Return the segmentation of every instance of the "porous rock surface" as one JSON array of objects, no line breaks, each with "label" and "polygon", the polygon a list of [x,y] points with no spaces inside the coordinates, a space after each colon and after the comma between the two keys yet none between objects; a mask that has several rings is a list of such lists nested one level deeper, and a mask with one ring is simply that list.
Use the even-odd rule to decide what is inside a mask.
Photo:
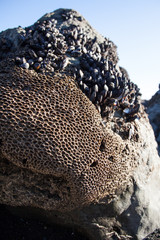
[{"label": "porous rock surface", "polygon": [[[97,96],[97,103],[80,87],[80,83],[85,84],[82,80],[79,81],[69,68],[65,71],[60,68],[53,73],[53,69],[43,66],[39,73],[39,65],[34,61],[35,67],[28,67],[25,61],[17,65],[17,63],[24,55],[27,60],[25,49],[28,45],[24,46],[24,53],[19,47],[20,36],[18,32],[24,29],[8,30],[1,35],[1,43],[4,47],[1,52],[0,73],[1,90],[0,95],[0,137],[1,141],[0,170],[0,203],[15,206],[26,206],[40,208],[40,214],[51,221],[74,226],[86,233],[92,239],[141,239],[149,233],[160,226],[159,210],[160,206],[160,193],[159,188],[160,178],[158,169],[160,164],[153,132],[139,100],[139,92],[136,86],[130,82],[124,70],[117,70],[112,66],[118,62],[114,44],[107,53],[110,57],[110,66],[109,73],[114,73],[116,77],[112,78],[112,85],[104,99],[105,106],[113,115],[104,117],[98,106],[103,107]],[[95,36],[103,42],[103,37],[90,28],[79,14],[73,11],[73,15],[77,14],[77,18],[69,18],[70,24],[77,21],[86,27],[93,40]],[[119,83],[125,81],[124,85],[113,87],[117,77]],[[41,19],[50,19],[54,13],[50,13]],[[108,74],[104,83],[97,86],[101,87],[107,84]],[[56,20],[61,19],[61,9],[58,18],[56,14]],[[66,12],[72,14],[72,10],[62,10]],[[94,86],[98,80],[94,77]],[[116,96],[117,91],[122,95]],[[20,59],[15,58],[20,55]],[[106,106],[109,102],[113,103]]]},{"label": "porous rock surface", "polygon": [[[44,176],[49,176],[51,182],[46,190],[49,194],[50,201],[44,201],[43,204],[34,196],[35,200],[32,204],[38,207],[42,207],[49,209],[68,210],[82,204],[91,202],[100,198],[106,195],[113,195],[117,189],[124,185],[131,170],[131,159],[133,162],[133,155],[127,162],[128,151],[126,145],[122,143],[120,137],[113,134],[112,131],[103,126],[101,117],[95,107],[83,93],[77,87],[72,79],[62,75],[51,77],[32,72],[14,66],[14,62],[8,60],[2,62],[0,71],[1,77],[0,81],[1,85],[1,150],[2,156],[18,166],[24,172],[30,170],[34,173],[39,173],[42,179]],[[14,200],[13,192],[8,200],[4,197],[2,201],[7,201],[17,206],[17,199],[19,205],[28,205],[31,200],[27,192],[21,190],[25,194],[19,192],[19,198]],[[39,189],[38,184],[34,183],[35,187],[40,195],[43,190]],[[8,192],[13,191],[14,183],[9,186]],[[19,177],[25,174],[22,172]],[[55,187],[54,184],[54,176],[55,178]],[[36,179],[35,174],[32,175]]]}]

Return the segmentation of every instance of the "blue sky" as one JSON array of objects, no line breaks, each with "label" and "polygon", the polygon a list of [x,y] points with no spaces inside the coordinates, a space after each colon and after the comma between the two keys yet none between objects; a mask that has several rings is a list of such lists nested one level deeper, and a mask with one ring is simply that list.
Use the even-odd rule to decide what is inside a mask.
[{"label": "blue sky", "polygon": [[119,58],[120,58],[119,65],[126,68],[132,81],[140,87],[143,99],[149,99],[158,89],[158,85],[160,82],[160,6],[160,0],[82,0],[78,1],[74,0],[42,0],[44,1],[36,0],[0,0],[0,31],[19,26],[26,27],[31,25],[47,12],[51,12],[59,8],[71,8],[76,10],[83,15],[96,30],[104,36],[112,40],[117,45]]}]

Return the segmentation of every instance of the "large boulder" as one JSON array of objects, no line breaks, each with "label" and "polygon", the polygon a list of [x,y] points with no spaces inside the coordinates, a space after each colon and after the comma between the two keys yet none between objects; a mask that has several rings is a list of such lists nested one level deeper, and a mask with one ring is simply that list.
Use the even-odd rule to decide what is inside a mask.
[{"label": "large boulder", "polygon": [[38,21],[34,25],[24,29],[20,28],[6,30],[0,34],[0,83],[1,87],[0,96],[0,203],[17,207],[27,207],[27,215],[30,209],[44,219],[61,224],[75,226],[88,235],[90,239],[141,239],[160,226],[159,210],[160,206],[160,192],[159,188],[160,178],[158,169],[160,164],[153,132],[140,101],[140,95],[138,87],[131,82],[125,69],[119,67],[116,46],[109,40],[98,34],[86,21],[83,17],[73,10],[60,9],[52,13],[47,14]]}]

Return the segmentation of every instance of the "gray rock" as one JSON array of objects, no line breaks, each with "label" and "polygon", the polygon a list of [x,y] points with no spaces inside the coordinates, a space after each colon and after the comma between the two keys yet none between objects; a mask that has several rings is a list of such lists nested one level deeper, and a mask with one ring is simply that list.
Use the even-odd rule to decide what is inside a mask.
[{"label": "gray rock", "polygon": [[3,38],[1,37],[5,38],[6,37],[11,40],[12,44],[12,48],[13,52],[15,49],[16,51],[18,47],[19,48],[20,45],[23,40],[23,34],[25,34],[25,30],[21,27],[20,26],[17,28],[12,29],[8,29],[6,30],[1,32],[0,34],[0,38]]},{"label": "gray rock", "polygon": [[160,121],[160,90],[156,92],[154,96],[152,96],[152,97],[149,101],[145,103],[146,108],[146,112],[148,113],[149,120],[153,128],[156,140],[158,143],[158,151],[160,156],[160,123],[159,125]]}]

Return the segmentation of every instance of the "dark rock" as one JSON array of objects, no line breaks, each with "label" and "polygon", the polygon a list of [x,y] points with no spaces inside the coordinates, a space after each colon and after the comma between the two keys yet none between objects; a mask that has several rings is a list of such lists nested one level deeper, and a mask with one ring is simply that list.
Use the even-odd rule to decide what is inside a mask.
[{"label": "dark rock", "polygon": [[69,240],[67,239],[74,240],[88,240],[86,237],[79,232],[76,231],[76,229],[66,227],[55,224],[49,224],[39,217],[36,220],[35,215],[34,213],[34,219],[32,215],[27,214],[27,208],[24,214],[20,213],[21,212],[22,212],[21,208],[10,208],[4,205],[0,205],[0,231],[1,239],[6,240],[13,240],[24,239],[22,240],[34,239],[49,240],[47,239],[54,240]]}]

